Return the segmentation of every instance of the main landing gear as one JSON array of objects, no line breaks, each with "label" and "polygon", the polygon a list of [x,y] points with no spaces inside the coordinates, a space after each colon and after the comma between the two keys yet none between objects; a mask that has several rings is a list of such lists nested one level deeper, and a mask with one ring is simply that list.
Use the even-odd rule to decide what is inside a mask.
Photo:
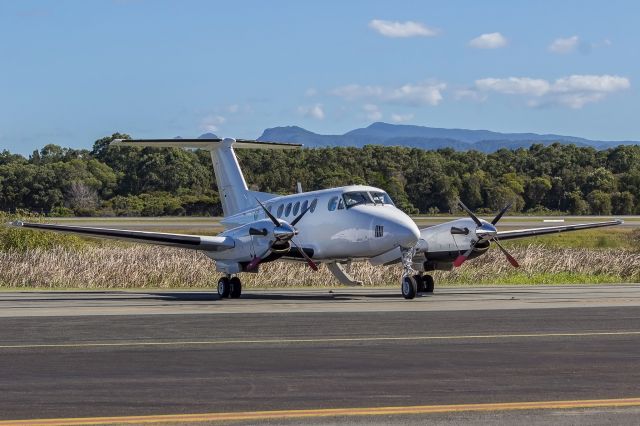
[{"label": "main landing gear", "polygon": [[220,298],[240,298],[242,290],[242,285],[240,280],[237,276],[229,277],[231,276],[226,276],[219,279],[217,288]]}]

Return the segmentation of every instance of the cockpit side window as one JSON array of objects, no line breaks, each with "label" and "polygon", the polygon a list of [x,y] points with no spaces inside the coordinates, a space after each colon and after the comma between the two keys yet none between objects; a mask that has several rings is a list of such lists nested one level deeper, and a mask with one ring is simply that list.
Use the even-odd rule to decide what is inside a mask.
[{"label": "cockpit side window", "polygon": [[329,201],[328,205],[328,209],[329,211],[333,211],[336,210],[338,203],[338,197],[332,197]]},{"label": "cockpit side window", "polygon": [[341,198],[340,198],[338,203],[338,207],[336,207],[340,210],[344,209],[345,205],[344,204],[344,200]]},{"label": "cockpit side window", "polygon": [[343,195],[344,202],[347,208],[348,209],[357,205],[364,204],[373,204],[373,201],[370,196],[368,192],[364,191],[359,191],[355,192],[351,192],[345,193]]}]

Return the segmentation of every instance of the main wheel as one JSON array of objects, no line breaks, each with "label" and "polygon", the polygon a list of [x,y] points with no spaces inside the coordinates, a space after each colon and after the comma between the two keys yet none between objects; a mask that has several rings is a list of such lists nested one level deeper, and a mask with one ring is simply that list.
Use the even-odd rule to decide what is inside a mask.
[{"label": "main wheel", "polygon": [[430,275],[425,275],[423,278],[425,285],[425,292],[428,293],[433,293],[434,291],[434,280],[432,276]]},{"label": "main wheel", "polygon": [[219,279],[217,288],[219,297],[221,298],[225,298],[229,297],[230,291],[230,282],[229,278],[225,277],[223,277]]},{"label": "main wheel", "polygon": [[416,296],[417,290],[417,284],[414,278],[410,276],[402,277],[402,283],[401,288],[402,294],[405,299],[412,299]]},{"label": "main wheel", "polygon": [[425,281],[423,276],[417,274],[413,276],[413,277],[417,284],[417,291],[418,293],[425,292],[426,290],[426,286]]},{"label": "main wheel", "polygon": [[237,277],[232,277],[230,280],[230,297],[233,298],[238,298],[242,295],[241,294],[242,287],[240,279]]}]

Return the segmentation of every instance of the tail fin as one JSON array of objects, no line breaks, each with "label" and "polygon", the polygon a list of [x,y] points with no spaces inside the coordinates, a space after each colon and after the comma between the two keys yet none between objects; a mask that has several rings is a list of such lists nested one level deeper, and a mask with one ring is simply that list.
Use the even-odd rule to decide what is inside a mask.
[{"label": "tail fin", "polygon": [[223,211],[226,217],[255,206],[255,198],[265,200],[276,196],[271,194],[249,191],[233,148],[264,149],[297,149],[303,145],[269,142],[261,142],[250,140],[227,138],[223,139],[164,139],[130,140],[115,139],[112,145],[147,147],[172,147],[205,149],[210,151]]}]

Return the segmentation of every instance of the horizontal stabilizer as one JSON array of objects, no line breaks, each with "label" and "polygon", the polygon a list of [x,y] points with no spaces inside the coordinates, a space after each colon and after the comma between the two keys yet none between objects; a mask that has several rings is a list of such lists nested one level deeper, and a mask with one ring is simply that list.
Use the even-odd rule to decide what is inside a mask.
[{"label": "horizontal stabilizer", "polygon": [[274,142],[262,142],[254,140],[238,139],[229,138],[221,139],[183,139],[178,138],[174,139],[115,139],[111,145],[118,146],[158,147],[159,148],[170,147],[200,149],[213,149],[221,145],[227,145],[235,148],[256,149],[297,149],[302,147],[302,144],[297,144]]}]

